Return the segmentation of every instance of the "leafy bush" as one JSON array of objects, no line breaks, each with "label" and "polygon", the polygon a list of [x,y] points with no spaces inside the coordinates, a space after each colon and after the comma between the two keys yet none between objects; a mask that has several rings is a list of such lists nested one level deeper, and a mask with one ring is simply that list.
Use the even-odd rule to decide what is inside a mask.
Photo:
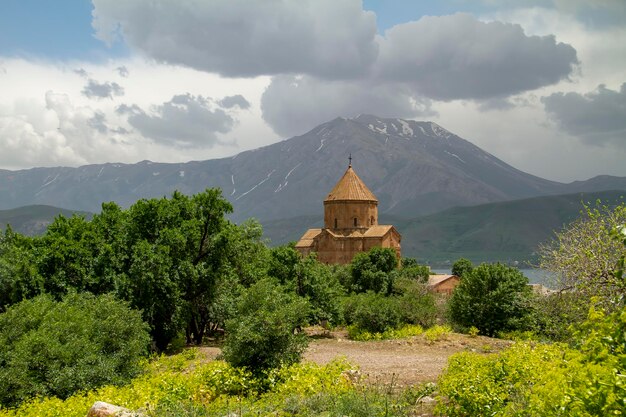
[{"label": "leafy bush", "polygon": [[360,329],[359,327],[353,325],[348,327],[348,337],[353,340],[362,341],[396,339],[402,339],[417,336],[423,333],[423,328],[419,325],[406,325],[396,329],[389,329],[381,333],[372,333],[368,331]]},{"label": "leafy bush", "polygon": [[564,342],[569,342],[572,338],[572,324],[583,322],[586,318],[591,304],[589,298],[582,294],[577,292],[559,292],[548,295],[535,297],[536,322],[537,320],[536,329],[537,334],[549,340]]},{"label": "leafy bush", "polygon": [[349,296],[344,301],[344,317],[347,324],[353,324],[358,328],[373,333],[382,333],[389,329],[397,328],[401,322],[401,315],[396,297],[387,297],[383,295],[371,292]]},{"label": "leafy bush", "polygon": [[[297,364],[272,372],[272,381],[267,392],[259,395],[259,387],[268,385],[266,379],[260,380],[245,370],[234,368],[222,361],[207,362],[195,349],[189,349],[178,355],[158,357],[147,366],[145,372],[124,386],[108,386],[90,391],[78,393],[64,400],[53,397],[33,399],[24,403],[17,409],[0,409],[0,417],[84,417],[94,401],[104,401],[133,410],[140,410],[151,416],[197,416],[228,415],[237,410],[239,415],[264,415],[287,408],[287,404],[309,410],[316,404],[329,409],[344,395],[355,391],[355,387],[343,374],[351,367],[346,361],[333,361],[323,366],[312,364]],[[322,396],[324,401],[316,402],[317,397]]]},{"label": "leafy bush", "polygon": [[263,279],[246,290],[239,300],[237,317],[226,321],[226,335],[223,351],[223,355],[227,362],[236,367],[245,367],[256,374],[284,365],[289,365],[299,361],[302,353],[307,345],[307,337],[302,333],[295,333],[296,329],[306,324],[309,307],[307,301],[291,293],[286,293],[281,286],[268,279]]},{"label": "leafy bush", "polygon": [[447,325],[436,325],[424,331],[424,337],[428,342],[433,343],[437,341],[443,340],[447,339],[447,337],[452,331],[451,327]]},{"label": "leafy bush", "polygon": [[457,324],[465,328],[473,326],[479,329],[482,335],[493,336],[500,331],[524,330],[532,326],[532,293],[528,284],[528,280],[519,270],[499,264],[482,264],[465,275],[456,288],[449,302],[449,308],[451,319]]},{"label": "leafy bush", "polygon": [[389,273],[398,267],[398,261],[395,251],[390,248],[383,248],[375,247],[369,251],[356,254],[351,263],[351,281],[348,290],[360,293],[369,291],[380,292],[387,294],[392,290],[392,281],[393,275]]},{"label": "leafy bush", "polygon": [[127,305],[107,295],[97,297],[89,294],[73,294],[65,297],[60,303],[45,295],[16,304],[0,315],[0,405],[15,406],[33,396],[56,396],[65,399],[76,391],[91,389],[108,384],[120,384],[126,382],[140,371],[140,358],[146,354],[149,341],[147,325],[141,320],[140,313],[129,309]]},{"label": "leafy bush", "polygon": [[413,279],[402,278],[394,281],[394,293],[400,294],[395,299],[397,303],[402,323],[417,324],[427,328],[434,324],[437,317],[437,307],[434,295],[428,289],[426,285]]},{"label": "leafy bush", "polygon": [[470,353],[453,354],[448,363],[448,368],[439,380],[440,396],[439,412],[450,417],[461,416],[595,416],[624,415],[626,411],[626,386],[623,375],[626,370],[626,309],[607,316],[602,312],[592,308],[587,319],[574,334],[578,351],[559,344],[548,345],[529,342],[519,342],[499,354],[486,356]]}]

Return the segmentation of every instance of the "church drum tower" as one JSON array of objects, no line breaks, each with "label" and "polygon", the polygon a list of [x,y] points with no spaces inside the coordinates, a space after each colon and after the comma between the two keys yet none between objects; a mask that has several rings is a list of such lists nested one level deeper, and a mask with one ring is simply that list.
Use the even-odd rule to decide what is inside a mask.
[{"label": "church drum tower", "polygon": [[350,163],[345,173],[328,195],[324,201],[324,229],[309,229],[296,244],[296,249],[304,256],[316,251],[318,260],[324,263],[345,264],[350,262],[356,253],[363,252],[375,247],[393,248],[400,260],[400,246],[401,236],[392,225],[378,225],[378,200],[357,175],[353,169]]}]

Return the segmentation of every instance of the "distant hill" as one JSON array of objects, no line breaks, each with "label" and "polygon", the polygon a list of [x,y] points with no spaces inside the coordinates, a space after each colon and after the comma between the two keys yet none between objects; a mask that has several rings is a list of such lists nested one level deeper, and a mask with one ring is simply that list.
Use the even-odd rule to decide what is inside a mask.
[{"label": "distant hill", "polygon": [[32,236],[43,234],[48,226],[58,215],[62,215],[66,217],[70,217],[74,214],[83,215],[88,218],[92,216],[90,213],[74,211],[46,205],[31,205],[8,210],[0,210],[0,230],[5,230],[8,223],[13,230],[22,234]]},{"label": "distant hill", "polygon": [[[526,261],[535,259],[534,252],[540,243],[549,241],[554,235],[554,231],[561,229],[580,215],[583,201],[592,204],[598,199],[608,205],[615,205],[626,200],[626,191],[605,191],[603,192],[548,196],[467,207],[455,207],[438,213],[410,219],[403,219],[382,215],[378,221],[382,224],[394,224],[402,235],[402,252],[404,256],[415,257],[421,261],[433,264],[444,264],[466,256],[476,262],[485,261]],[[319,216],[308,216],[263,223],[265,235],[274,246],[298,239],[307,228],[321,226],[323,214],[320,210]]]},{"label": "distant hill", "polygon": [[338,118],[323,124],[302,135],[228,158],[194,162],[169,164],[146,161],[135,164],[120,164],[112,163],[71,168],[38,168],[15,171],[0,170],[0,210],[35,204],[69,207],[90,212],[100,212],[101,202],[114,201],[126,208],[140,198],[169,196],[175,189],[187,194],[197,193],[208,187],[219,187],[234,206],[233,220],[239,221],[252,217],[265,221],[302,216],[319,216],[322,210],[322,201],[346,169],[348,155],[352,153],[354,169],[379,199],[380,214],[410,218],[462,205],[472,205],[549,195],[617,189],[626,190],[626,178],[605,176],[567,184],[550,181],[520,171],[435,123],[362,115],[352,119]]}]

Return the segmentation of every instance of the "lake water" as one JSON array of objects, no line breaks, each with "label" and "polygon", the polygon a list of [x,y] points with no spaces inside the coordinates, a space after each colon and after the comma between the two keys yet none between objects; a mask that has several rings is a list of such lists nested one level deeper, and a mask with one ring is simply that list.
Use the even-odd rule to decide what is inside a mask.
[{"label": "lake water", "polygon": [[[534,284],[537,283],[545,285],[550,281],[550,273],[546,270],[535,268],[520,268],[519,270],[528,278],[530,283]],[[439,274],[451,274],[451,269],[432,268],[432,271]]]}]

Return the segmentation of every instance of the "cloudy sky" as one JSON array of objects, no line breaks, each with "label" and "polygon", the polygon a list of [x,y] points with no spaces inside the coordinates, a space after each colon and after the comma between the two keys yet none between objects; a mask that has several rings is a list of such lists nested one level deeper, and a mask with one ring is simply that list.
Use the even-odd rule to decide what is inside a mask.
[{"label": "cloudy sky", "polygon": [[626,175],[626,0],[474,0],[417,1],[409,0],[78,0],[67,1],[3,0],[0,6],[0,169],[19,169],[40,166],[74,166],[106,162],[136,162],[146,159],[171,163],[228,156],[297,135],[338,116],[352,117],[361,113],[434,121],[522,170],[553,180],[572,181],[601,174]]}]

